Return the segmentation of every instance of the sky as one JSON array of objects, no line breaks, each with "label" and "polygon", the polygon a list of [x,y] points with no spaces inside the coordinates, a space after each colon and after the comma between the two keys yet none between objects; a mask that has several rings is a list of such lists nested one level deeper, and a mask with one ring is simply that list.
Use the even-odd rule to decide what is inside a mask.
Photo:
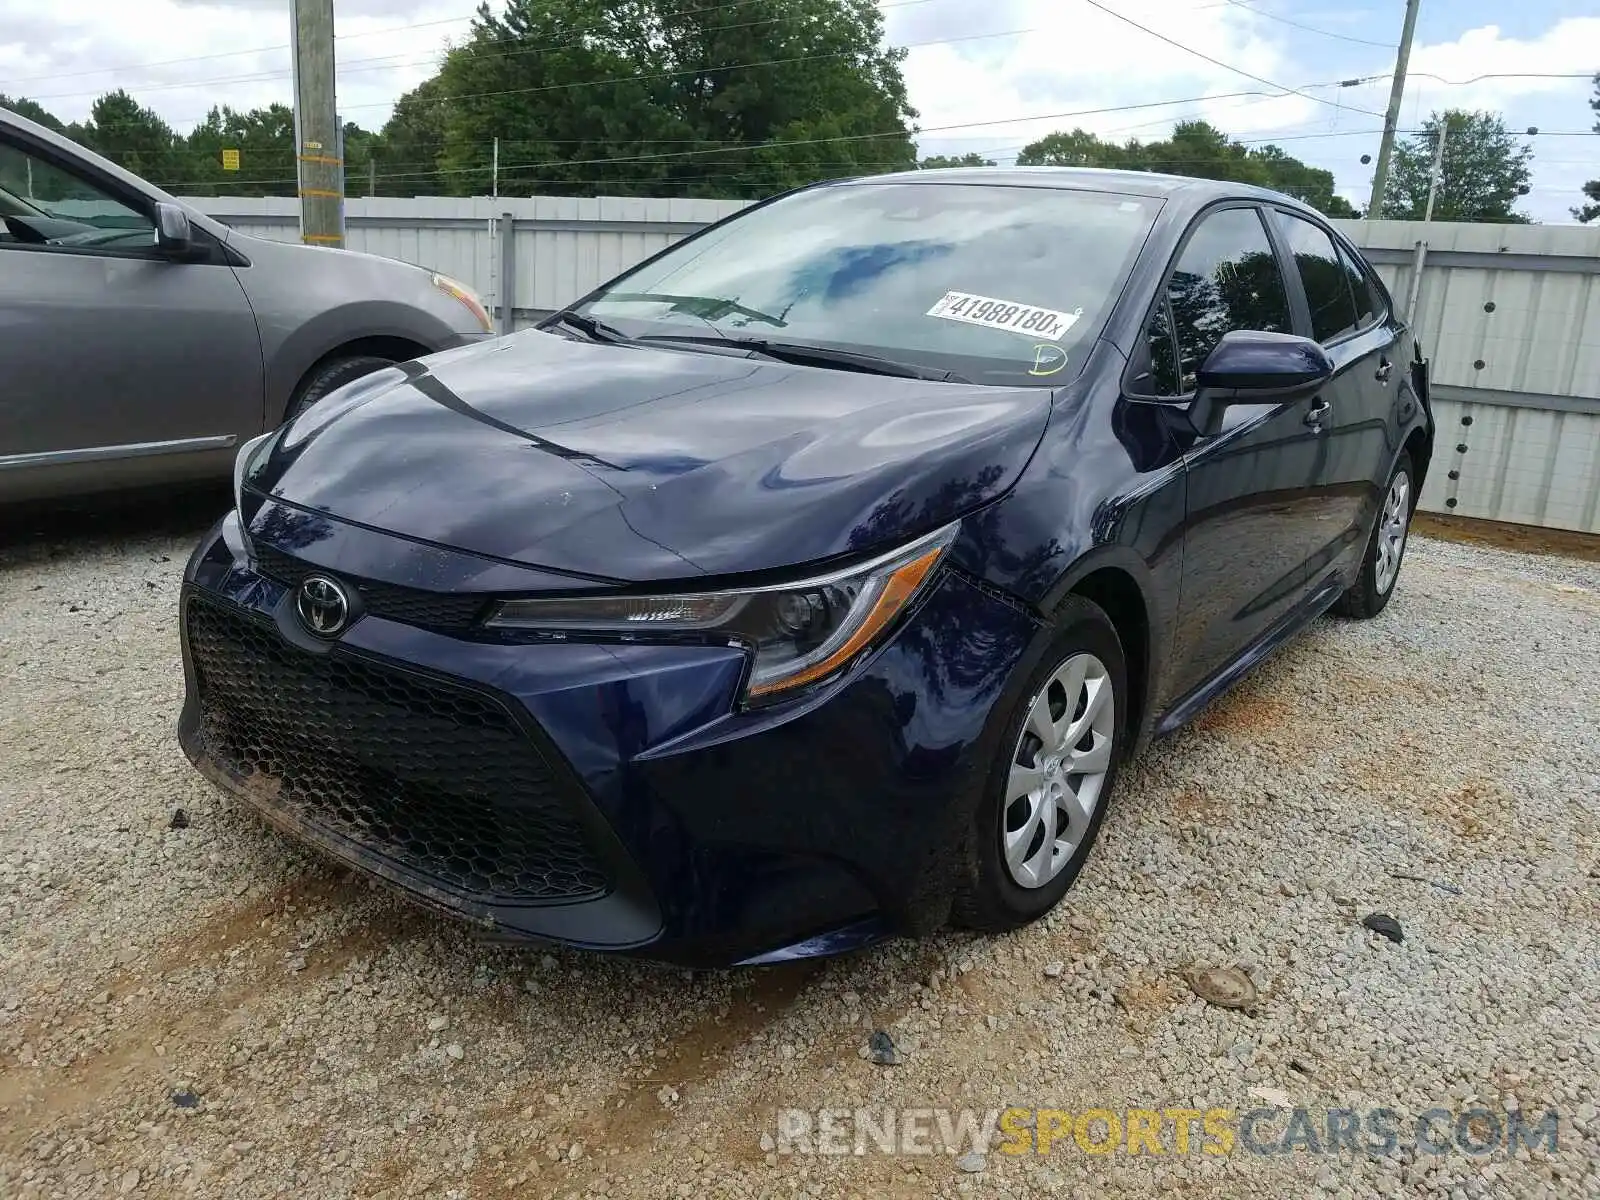
[{"label": "sky", "polygon": [[[904,69],[924,154],[977,151],[1002,163],[1045,132],[1079,126],[1106,137],[1160,139],[1176,120],[1201,116],[1246,142],[1275,142],[1307,163],[1333,171],[1339,192],[1364,206],[1372,170],[1359,159],[1376,153],[1404,11],[1401,0],[881,0],[890,42],[910,49]],[[33,97],[64,120],[83,119],[96,95],[121,85],[183,132],[220,102],[240,109],[290,99],[288,0],[0,0],[0,93]],[[1600,15],[1583,15],[1576,0],[1422,0],[1399,128],[1411,131],[1434,109],[1465,107],[1501,112],[1513,131],[1536,127],[1533,186],[1522,209],[1540,222],[1567,222],[1585,180],[1600,177],[1600,141],[1588,103],[1600,65]],[[431,75],[443,46],[465,38],[476,0],[335,0],[340,107],[343,117],[371,129],[382,125],[395,98]]]}]

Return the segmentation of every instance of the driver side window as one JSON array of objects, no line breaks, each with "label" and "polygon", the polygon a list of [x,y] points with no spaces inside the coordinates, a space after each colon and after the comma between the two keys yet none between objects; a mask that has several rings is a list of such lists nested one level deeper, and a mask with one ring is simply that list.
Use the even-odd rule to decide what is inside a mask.
[{"label": "driver side window", "polygon": [[[1293,332],[1285,282],[1259,213],[1251,207],[1219,210],[1203,217],[1184,248],[1167,286],[1166,302],[1158,307],[1147,333],[1160,395],[1182,395],[1194,390],[1200,366],[1226,333],[1235,330]],[[1161,370],[1163,354],[1170,363],[1174,343],[1176,365]]]},{"label": "driver side window", "polygon": [[153,247],[155,231],[151,219],[87,180],[16,145],[0,141],[0,247],[45,250],[93,250],[139,251]]}]

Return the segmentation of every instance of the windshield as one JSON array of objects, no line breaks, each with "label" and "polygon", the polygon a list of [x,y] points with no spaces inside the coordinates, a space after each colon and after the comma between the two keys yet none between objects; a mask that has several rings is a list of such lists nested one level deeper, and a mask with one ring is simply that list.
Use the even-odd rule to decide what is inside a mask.
[{"label": "windshield", "polygon": [[676,248],[624,277],[580,309],[632,337],[695,334],[843,348],[955,373],[976,383],[1056,386],[1074,377],[1116,298],[1162,202],[1151,198],[1051,188],[919,183],[859,183],[814,189],[775,201]]}]

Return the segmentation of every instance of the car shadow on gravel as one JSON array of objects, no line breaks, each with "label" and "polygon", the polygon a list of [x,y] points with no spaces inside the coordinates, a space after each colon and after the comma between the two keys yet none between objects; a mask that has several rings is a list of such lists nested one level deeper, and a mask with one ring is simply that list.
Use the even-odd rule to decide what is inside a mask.
[{"label": "car shadow on gravel", "polygon": [[232,505],[226,484],[199,484],[85,497],[46,503],[34,502],[0,508],[0,565],[41,556],[59,557],[130,539],[182,537],[192,536],[195,541]]}]

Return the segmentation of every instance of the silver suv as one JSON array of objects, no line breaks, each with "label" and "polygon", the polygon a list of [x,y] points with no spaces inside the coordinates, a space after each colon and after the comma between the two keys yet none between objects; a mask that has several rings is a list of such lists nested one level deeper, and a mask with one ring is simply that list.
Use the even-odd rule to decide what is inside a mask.
[{"label": "silver suv", "polygon": [[463,284],[410,264],[365,254],[251,238],[207,217],[105,159],[28,120],[0,108],[0,502],[228,475],[238,444],[280,422],[337,386],[386,365],[490,336],[490,321],[479,298]]}]

